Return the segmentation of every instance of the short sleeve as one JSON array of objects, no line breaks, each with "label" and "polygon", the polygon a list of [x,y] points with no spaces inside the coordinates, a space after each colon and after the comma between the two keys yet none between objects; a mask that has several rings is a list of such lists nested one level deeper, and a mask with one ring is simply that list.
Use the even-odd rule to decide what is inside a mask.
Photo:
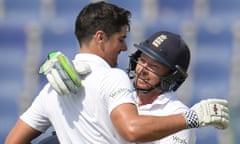
[{"label": "short sleeve", "polygon": [[103,81],[102,82],[102,91],[107,105],[109,114],[110,114],[113,109],[119,105],[125,103],[131,103],[136,104],[136,101],[133,94],[134,90],[132,84],[130,80],[125,72],[119,69],[111,69],[106,76],[105,76]]},{"label": "short sleeve", "polygon": [[49,128],[50,124],[49,120],[48,120],[46,111],[45,110],[44,104],[46,99],[45,98],[46,95],[48,95],[48,93],[50,86],[48,83],[40,92],[38,96],[36,97],[31,105],[20,117],[20,119],[27,123],[29,125],[33,128],[39,131],[43,132]]}]

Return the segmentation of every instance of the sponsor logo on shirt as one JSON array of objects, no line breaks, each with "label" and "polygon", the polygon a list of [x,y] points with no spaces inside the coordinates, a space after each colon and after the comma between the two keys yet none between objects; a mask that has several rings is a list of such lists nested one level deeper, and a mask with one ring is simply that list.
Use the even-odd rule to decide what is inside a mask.
[{"label": "sponsor logo on shirt", "polygon": [[172,136],[173,140],[174,141],[175,141],[180,144],[187,144],[187,141],[184,139],[177,136]]},{"label": "sponsor logo on shirt", "polygon": [[110,95],[110,97],[114,97],[119,94],[123,92],[128,92],[129,93],[134,92],[130,89],[124,88],[120,88],[122,89],[119,89]]}]

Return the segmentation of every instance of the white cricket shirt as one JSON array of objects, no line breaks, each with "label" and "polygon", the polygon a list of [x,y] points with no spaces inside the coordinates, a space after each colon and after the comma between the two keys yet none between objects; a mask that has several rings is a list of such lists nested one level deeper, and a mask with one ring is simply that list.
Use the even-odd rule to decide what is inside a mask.
[{"label": "white cricket shirt", "polygon": [[[151,104],[143,105],[138,107],[139,114],[149,115],[164,116],[170,115],[173,114],[178,114],[188,110],[189,108],[179,100],[177,98],[174,92],[167,92],[169,93],[165,93],[157,97],[157,99]],[[157,141],[147,142],[143,144],[195,144],[196,140],[195,131],[194,129],[185,129],[187,130],[183,130],[171,135]]]},{"label": "white cricket shirt", "polygon": [[77,54],[74,61],[80,62],[84,62],[90,65],[92,72],[87,76],[82,78],[83,87],[78,95],[66,96],[58,96],[49,84],[44,87],[34,101],[30,108],[25,113],[21,115],[21,119],[35,129],[43,132],[51,125],[53,125],[59,139],[62,144],[126,144],[127,142],[123,140],[121,136],[117,132],[112,124],[110,117],[111,111],[117,106],[123,103],[136,103],[133,94],[132,84],[125,72],[116,68],[112,68],[101,58],[92,54]]}]

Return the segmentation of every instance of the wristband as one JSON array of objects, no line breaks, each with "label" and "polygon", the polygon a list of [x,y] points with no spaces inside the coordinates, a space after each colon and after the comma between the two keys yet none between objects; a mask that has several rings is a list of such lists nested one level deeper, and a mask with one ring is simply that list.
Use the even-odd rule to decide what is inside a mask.
[{"label": "wristband", "polygon": [[186,121],[187,127],[188,128],[198,128],[199,126],[199,122],[197,114],[194,110],[191,110],[184,112],[184,114],[183,114]]}]

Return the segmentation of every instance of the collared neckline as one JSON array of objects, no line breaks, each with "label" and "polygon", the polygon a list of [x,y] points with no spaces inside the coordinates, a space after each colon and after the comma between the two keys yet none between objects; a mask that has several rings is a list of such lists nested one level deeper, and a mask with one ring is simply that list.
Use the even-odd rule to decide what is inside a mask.
[{"label": "collared neckline", "polygon": [[[155,106],[156,105],[163,105],[167,103],[171,100],[176,98],[176,96],[174,92],[166,92],[166,93],[159,95],[153,102],[153,103],[140,106],[141,109],[148,109]],[[137,97],[137,101],[139,100]]]},{"label": "collared neckline", "polygon": [[85,61],[86,62],[92,62],[97,63],[103,65],[108,68],[112,68],[110,66],[104,59],[97,55],[89,53],[80,53],[76,54],[76,55],[74,59],[74,61],[79,61],[79,60],[83,62]]}]

